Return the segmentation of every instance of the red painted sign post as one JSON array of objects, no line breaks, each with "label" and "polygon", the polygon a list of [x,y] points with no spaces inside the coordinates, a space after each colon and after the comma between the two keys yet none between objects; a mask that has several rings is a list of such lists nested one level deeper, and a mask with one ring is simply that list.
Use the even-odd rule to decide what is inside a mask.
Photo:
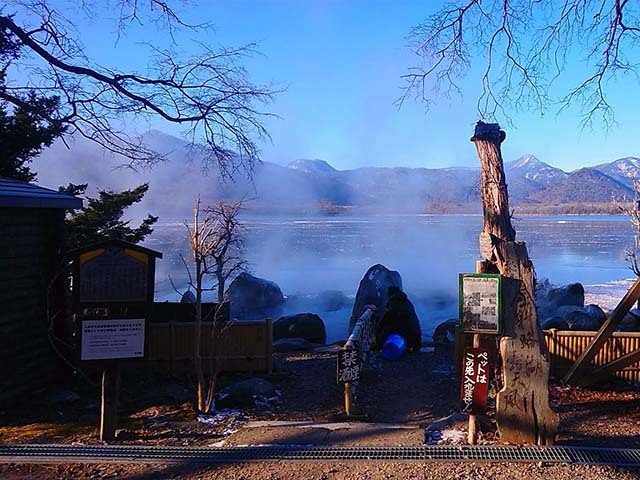
[{"label": "red painted sign post", "polygon": [[461,411],[471,415],[484,414],[487,408],[489,372],[488,351],[480,348],[473,348],[469,347],[464,350],[462,373],[461,398],[462,406]]}]

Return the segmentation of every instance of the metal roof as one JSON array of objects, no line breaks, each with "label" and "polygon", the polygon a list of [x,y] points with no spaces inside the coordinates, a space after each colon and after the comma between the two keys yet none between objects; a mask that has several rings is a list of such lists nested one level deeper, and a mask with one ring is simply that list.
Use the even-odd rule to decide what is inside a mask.
[{"label": "metal roof", "polygon": [[0,177],[0,207],[27,208],[45,208],[74,209],[82,207],[82,199],[32,184],[22,182],[4,177]]},{"label": "metal roof", "polygon": [[162,253],[133,243],[118,239],[111,239],[90,244],[80,248],[69,251],[67,256],[76,256],[88,251],[90,251],[101,248],[106,248],[115,246],[137,251],[146,255],[162,259],[163,255]]}]

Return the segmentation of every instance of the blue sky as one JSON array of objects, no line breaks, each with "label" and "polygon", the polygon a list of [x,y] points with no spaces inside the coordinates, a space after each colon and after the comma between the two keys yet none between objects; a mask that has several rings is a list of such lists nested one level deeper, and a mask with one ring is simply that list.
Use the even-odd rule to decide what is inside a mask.
[{"label": "blue sky", "polygon": [[[207,43],[234,46],[257,42],[261,55],[247,61],[246,66],[255,82],[276,82],[286,88],[267,109],[281,118],[265,121],[274,142],[262,145],[263,159],[284,165],[297,158],[321,158],[340,169],[368,166],[407,166],[438,167],[476,164],[475,150],[469,139],[478,116],[475,106],[480,80],[471,77],[463,82],[464,98],[439,99],[427,113],[423,104],[409,100],[400,110],[393,103],[401,94],[401,75],[417,61],[406,45],[409,30],[436,10],[441,2],[376,0],[231,0],[196,3],[181,9],[185,19],[192,22],[207,21],[215,25],[215,30],[206,36]],[[507,128],[507,139],[503,146],[504,160],[511,160],[528,153],[567,171],[628,156],[640,156],[636,113],[640,108],[640,95],[628,93],[640,89],[636,81],[608,85],[619,124],[607,133],[600,130],[581,130],[577,108],[556,116],[553,108],[542,118],[539,113],[510,111],[515,126]],[[78,26],[89,54],[98,58],[102,64],[139,69],[146,61],[135,44],[142,39],[160,45],[166,35],[149,24],[139,32],[133,30],[116,45],[111,32],[113,26],[103,18]],[[177,38],[179,48],[188,52],[193,35],[188,33]],[[159,122],[150,126],[176,135],[180,130]],[[576,57],[572,65],[580,67],[583,59]],[[578,81],[577,70],[568,79]]]}]

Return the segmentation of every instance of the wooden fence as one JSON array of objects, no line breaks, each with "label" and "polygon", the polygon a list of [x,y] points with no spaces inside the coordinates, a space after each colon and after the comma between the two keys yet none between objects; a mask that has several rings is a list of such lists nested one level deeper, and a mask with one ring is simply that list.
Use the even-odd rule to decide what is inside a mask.
[{"label": "wooden fence", "polygon": [[[212,348],[211,340],[212,328],[211,322],[202,326],[202,353],[205,369],[209,366],[211,360],[222,362],[221,371],[232,371],[255,372],[262,371],[271,372],[273,367],[272,352],[272,319],[260,321],[236,321],[228,327],[216,343],[220,350],[216,352]],[[194,371],[192,361],[194,348],[195,322],[185,322],[172,321],[163,323],[148,322],[147,362],[169,372],[173,375],[180,375]]]},{"label": "wooden fence", "polygon": [[[550,375],[558,379],[563,378],[576,359],[584,352],[598,332],[592,331],[559,331],[554,329],[544,331],[545,339],[550,355]],[[615,332],[606,342],[592,363],[596,366],[602,366],[628,353],[640,348],[640,332]],[[640,361],[613,374],[615,377],[629,381],[640,382]]]}]

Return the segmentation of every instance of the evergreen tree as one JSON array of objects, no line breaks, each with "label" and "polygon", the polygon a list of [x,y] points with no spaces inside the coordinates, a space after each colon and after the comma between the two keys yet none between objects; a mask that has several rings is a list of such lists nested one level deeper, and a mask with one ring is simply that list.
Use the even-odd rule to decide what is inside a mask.
[{"label": "evergreen tree", "polygon": [[[120,192],[105,190],[100,190],[98,198],[86,198],[87,206],[80,210],[69,213],[66,222],[66,245],[68,249],[78,248],[89,244],[112,239],[119,239],[134,243],[139,243],[154,230],[152,226],[159,218],[149,214],[138,227],[130,227],[130,221],[122,219],[125,209],[132,205],[141,201],[148,189],[148,184],[145,183],[137,187]],[[88,184],[70,184],[66,187],[60,187],[59,191],[73,195],[81,195],[85,193]]]},{"label": "evergreen tree", "polygon": [[0,103],[0,176],[6,177],[26,182],[30,182],[36,179],[36,173],[30,170],[29,164],[35,156],[39,155],[45,147],[49,147],[55,139],[61,136],[67,128],[61,125],[44,122],[40,116],[35,114],[35,110],[50,112],[56,109],[58,104],[58,98],[37,97],[32,91],[24,100],[27,106],[23,107],[15,107],[10,111],[7,103]]}]

